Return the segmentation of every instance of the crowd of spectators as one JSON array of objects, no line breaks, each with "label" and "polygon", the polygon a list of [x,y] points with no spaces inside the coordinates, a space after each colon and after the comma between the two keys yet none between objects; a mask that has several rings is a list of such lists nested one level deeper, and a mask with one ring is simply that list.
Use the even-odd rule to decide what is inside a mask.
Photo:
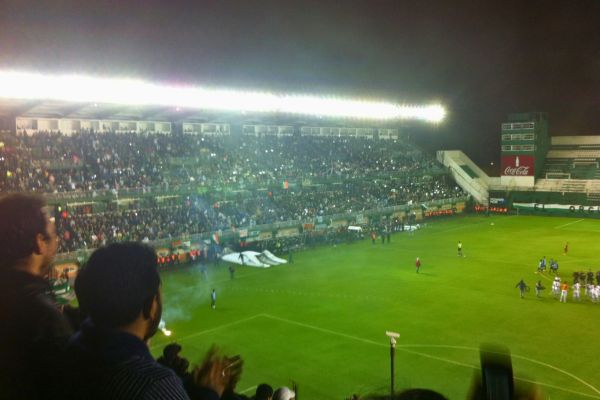
[{"label": "crowd of spectators", "polygon": [[303,137],[201,136],[186,134],[158,134],[98,132],[83,132],[64,135],[58,132],[38,132],[33,135],[2,135],[0,151],[0,190],[50,193],[177,185],[193,182],[197,184],[210,183],[220,185],[279,182],[288,179],[309,179],[328,177],[338,177],[347,179],[360,178],[376,173],[408,174],[433,165],[433,161],[407,143],[396,140],[378,140],[359,138]]},{"label": "crowd of spectators", "polygon": [[153,241],[159,239],[168,239],[188,234],[201,234],[220,230],[289,221],[313,222],[315,218],[405,204],[409,201],[420,202],[443,198],[451,198],[461,194],[460,190],[445,183],[443,177],[419,182],[410,182],[393,186],[388,184],[364,182],[340,185],[336,188],[325,190],[306,189],[296,190],[278,190],[266,193],[251,193],[233,200],[221,201],[215,200],[212,195],[200,196],[188,196],[169,206],[117,210],[94,213],[68,212],[57,217],[57,229],[61,238],[60,251],[72,251],[83,248],[95,248],[103,244],[125,240],[142,241]]},{"label": "crowd of spectators", "polygon": [[[428,174],[437,162],[405,141],[357,138],[307,137],[202,136],[187,134],[96,133],[87,131],[69,135],[53,132],[39,132],[33,135],[4,135],[0,140],[0,192],[87,193],[94,197],[96,191],[109,190],[115,193],[128,187],[151,191],[157,187],[164,191],[182,184],[209,187],[206,195],[180,196],[167,205],[150,201],[120,208],[108,207],[87,210],[71,209],[56,218],[61,252],[96,247],[103,244],[125,240],[148,241],[239,227],[244,227],[288,221],[309,221],[329,215],[358,212],[379,208],[456,197],[464,194],[446,174]],[[223,197],[209,189],[226,186],[232,190],[241,189],[237,195]],[[287,180],[297,182],[290,187],[282,188]]]}]

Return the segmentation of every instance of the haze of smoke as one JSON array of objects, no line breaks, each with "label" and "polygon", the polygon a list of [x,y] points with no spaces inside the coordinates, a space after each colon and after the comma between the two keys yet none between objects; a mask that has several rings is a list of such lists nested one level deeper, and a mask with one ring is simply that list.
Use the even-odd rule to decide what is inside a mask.
[{"label": "haze of smoke", "polygon": [[210,302],[210,295],[212,288],[210,269],[208,272],[208,280],[204,278],[199,265],[189,268],[192,272],[190,279],[175,285],[170,285],[167,290],[163,292],[163,318],[167,323],[171,323],[179,321],[187,321],[191,320],[194,308],[208,306]]}]

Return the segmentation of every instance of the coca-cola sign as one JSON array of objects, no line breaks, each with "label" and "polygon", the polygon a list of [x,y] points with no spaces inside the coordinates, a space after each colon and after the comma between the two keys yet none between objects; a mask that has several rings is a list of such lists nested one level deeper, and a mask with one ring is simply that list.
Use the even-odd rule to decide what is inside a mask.
[{"label": "coca-cola sign", "polygon": [[534,163],[535,159],[534,156],[524,155],[518,155],[516,156],[503,156],[502,159],[501,170],[503,176],[534,176]]},{"label": "coca-cola sign", "polygon": [[508,166],[504,169],[504,171],[503,175],[524,176],[530,175],[529,174],[529,166],[512,167]]}]

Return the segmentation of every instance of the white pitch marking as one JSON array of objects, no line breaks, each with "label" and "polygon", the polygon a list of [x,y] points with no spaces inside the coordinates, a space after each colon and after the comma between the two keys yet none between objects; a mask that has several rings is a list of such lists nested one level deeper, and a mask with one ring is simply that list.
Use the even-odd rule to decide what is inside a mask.
[{"label": "white pitch marking", "polygon": [[248,392],[252,390],[257,388],[257,385],[255,385],[253,386],[243,390],[240,392],[238,392],[243,394]]},{"label": "white pitch marking", "polygon": [[[195,337],[209,333],[225,328],[246,322],[247,322],[263,315],[264,314],[256,314],[256,315],[228,323],[209,329],[178,338],[177,337],[177,341],[183,341]],[[151,346],[151,349],[154,349],[158,347],[164,346],[164,344],[160,344],[162,345],[157,345]]]},{"label": "white pitch marking", "polygon": [[[574,379],[587,386],[595,392],[600,394],[600,390],[588,383],[584,381],[580,378],[566,371],[547,363],[546,363],[520,355],[512,354],[511,353],[511,357],[520,359],[544,366],[553,369],[570,377]],[[465,346],[443,345],[425,345],[414,344],[410,345],[399,345],[399,347],[419,347],[442,348],[447,348],[469,350],[475,351],[479,351],[479,349],[473,347]]]},{"label": "white pitch marking", "polygon": [[555,225],[554,229],[560,229],[567,226],[583,221],[585,219],[578,219],[580,220],[573,221],[562,225],[556,226]]},{"label": "white pitch marking", "polygon": [[[474,369],[479,369],[479,367],[469,364],[443,358],[407,349],[407,347],[450,348],[477,351],[480,349],[466,346],[438,345],[422,345],[414,344],[412,345],[398,345],[396,349],[409,353],[449,363]],[[382,347],[389,347],[386,344],[342,333],[308,324],[282,318],[266,314],[260,314],[263,316],[269,318],[319,331],[346,338]],[[511,354],[512,357],[538,364],[549,368],[564,374],[574,379],[588,387],[600,395],[600,390],[573,374],[552,365],[523,356]],[[556,389],[579,394],[589,397],[600,399],[600,396],[596,396],[565,389],[540,382],[535,382],[536,384]],[[516,376],[515,379],[524,380]]]}]

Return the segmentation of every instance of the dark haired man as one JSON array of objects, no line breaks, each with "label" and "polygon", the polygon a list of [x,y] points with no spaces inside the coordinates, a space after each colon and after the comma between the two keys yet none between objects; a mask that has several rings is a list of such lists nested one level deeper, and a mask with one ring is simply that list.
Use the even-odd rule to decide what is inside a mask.
[{"label": "dark haired man", "polygon": [[71,329],[66,320],[56,307],[52,298],[48,295],[50,288],[45,278],[56,253],[58,244],[54,224],[49,215],[44,198],[26,194],[11,194],[0,198],[0,322],[0,399],[16,398],[23,399],[52,397],[51,386],[56,374],[63,373],[57,367],[62,348],[71,333]]},{"label": "dark haired man", "polygon": [[0,395],[0,399],[9,398],[30,399],[52,397],[51,385],[59,371],[57,360],[71,332],[71,327],[48,295],[50,288],[45,278],[56,253],[58,243],[54,223],[50,218],[45,200],[41,197],[27,194],[10,194],[0,198],[0,322]]},{"label": "dark haired man", "polygon": [[132,399],[188,399],[181,381],[172,370],[157,363],[150,354],[147,342],[156,332],[161,319],[162,305],[156,253],[151,247],[134,243],[115,243],[95,251],[76,279],[75,289],[81,310],[89,316],[80,330],[71,339],[68,352],[73,358],[75,364],[73,370],[73,398]]}]

